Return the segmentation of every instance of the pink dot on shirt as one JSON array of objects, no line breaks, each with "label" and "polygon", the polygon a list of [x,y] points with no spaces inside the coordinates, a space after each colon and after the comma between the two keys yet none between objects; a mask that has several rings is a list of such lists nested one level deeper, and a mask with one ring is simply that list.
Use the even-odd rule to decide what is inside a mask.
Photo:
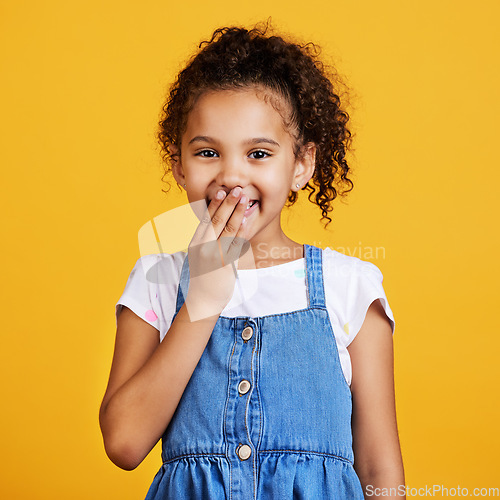
[{"label": "pink dot on shirt", "polygon": [[146,310],[145,317],[147,321],[149,321],[153,322],[157,320],[158,319],[157,316],[153,310],[148,310],[147,312]]}]

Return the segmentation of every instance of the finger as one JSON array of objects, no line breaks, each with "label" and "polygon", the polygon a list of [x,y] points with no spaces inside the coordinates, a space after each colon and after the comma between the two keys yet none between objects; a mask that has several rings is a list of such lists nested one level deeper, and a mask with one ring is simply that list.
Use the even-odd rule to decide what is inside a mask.
[{"label": "finger", "polygon": [[204,200],[196,201],[197,206],[192,206],[200,221],[189,244],[188,249],[190,272],[190,276],[195,277],[205,274],[221,267],[224,267],[220,249],[220,244],[214,233],[212,222],[213,215],[225,200],[226,196],[226,192],[221,189],[216,194],[210,201],[207,206]]},{"label": "finger", "polygon": [[[236,209],[240,200],[240,197],[244,196],[240,187],[237,187],[232,190],[218,207],[211,217],[211,224],[204,223],[205,232],[203,234],[200,239],[201,242],[214,240],[219,238],[221,234],[225,231],[231,234],[236,234],[240,223],[239,221],[236,227],[227,228],[227,224],[231,224],[230,222],[232,215]],[[231,223],[234,224],[235,220]],[[248,203],[248,200],[244,203]]]},{"label": "finger", "polygon": [[239,232],[241,236],[240,230],[243,231],[242,227],[242,223],[247,205],[248,201],[248,197],[244,194],[240,199],[230,218],[226,224],[220,236],[220,239],[224,239],[225,243],[224,248],[228,260],[233,260],[237,259],[239,255],[236,252],[241,249],[242,243],[234,241]]},{"label": "finger", "polygon": [[212,218],[215,213],[224,201],[226,197],[226,192],[223,190],[219,190],[204,211],[199,224],[196,229],[190,243],[194,245],[199,243],[204,240],[207,240],[206,235],[207,231],[211,226],[212,222]]},{"label": "finger", "polygon": [[242,222],[236,235],[232,240],[228,250],[228,254],[226,258],[229,262],[233,262],[241,258],[250,248],[250,243],[247,237],[247,223],[245,218]]},{"label": "finger", "polygon": [[[189,246],[190,260],[193,264],[194,275],[203,274],[209,271],[228,265],[238,258],[243,241],[229,251],[229,247],[234,244],[234,239],[239,230],[248,201],[248,197],[241,194],[241,187],[239,193],[237,189],[221,203],[210,221],[210,212],[213,208],[211,202],[199,226],[199,230]],[[229,237],[219,236],[226,233]],[[223,229],[216,228],[223,224]]]}]

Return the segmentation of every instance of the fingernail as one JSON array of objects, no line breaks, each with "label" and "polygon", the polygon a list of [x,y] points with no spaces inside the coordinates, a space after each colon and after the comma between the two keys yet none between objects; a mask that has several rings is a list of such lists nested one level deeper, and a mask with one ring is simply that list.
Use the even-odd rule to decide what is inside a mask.
[{"label": "fingernail", "polygon": [[233,196],[238,197],[242,190],[241,187],[235,187],[232,192]]},{"label": "fingernail", "polygon": [[239,203],[242,204],[247,204],[248,200],[247,196],[245,195],[244,195],[240,198]]},{"label": "fingernail", "polygon": [[223,190],[219,190],[216,194],[216,199],[221,200],[225,195],[225,191]]}]

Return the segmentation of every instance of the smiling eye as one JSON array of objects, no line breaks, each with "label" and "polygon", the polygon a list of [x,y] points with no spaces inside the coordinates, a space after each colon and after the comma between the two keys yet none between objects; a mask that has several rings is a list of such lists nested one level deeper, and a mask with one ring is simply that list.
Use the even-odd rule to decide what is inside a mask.
[{"label": "smiling eye", "polygon": [[256,159],[262,159],[267,157],[271,155],[265,151],[261,150],[257,150],[250,153],[250,156],[253,155],[253,158]]},{"label": "smiling eye", "polygon": [[210,150],[202,150],[195,154],[195,156],[200,156],[206,158],[213,158],[217,156],[217,155],[214,151]]}]

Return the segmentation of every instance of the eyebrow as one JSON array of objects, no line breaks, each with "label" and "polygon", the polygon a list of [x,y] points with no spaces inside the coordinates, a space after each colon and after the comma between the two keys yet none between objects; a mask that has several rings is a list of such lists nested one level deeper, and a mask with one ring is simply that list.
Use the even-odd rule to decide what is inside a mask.
[{"label": "eyebrow", "polygon": [[[244,145],[250,145],[263,144],[261,143],[277,146],[279,149],[280,144],[272,139],[263,137],[253,138],[248,140],[244,142]],[[196,136],[188,142],[189,145],[198,142],[205,142],[218,144],[220,142],[214,138],[206,136]]]}]

